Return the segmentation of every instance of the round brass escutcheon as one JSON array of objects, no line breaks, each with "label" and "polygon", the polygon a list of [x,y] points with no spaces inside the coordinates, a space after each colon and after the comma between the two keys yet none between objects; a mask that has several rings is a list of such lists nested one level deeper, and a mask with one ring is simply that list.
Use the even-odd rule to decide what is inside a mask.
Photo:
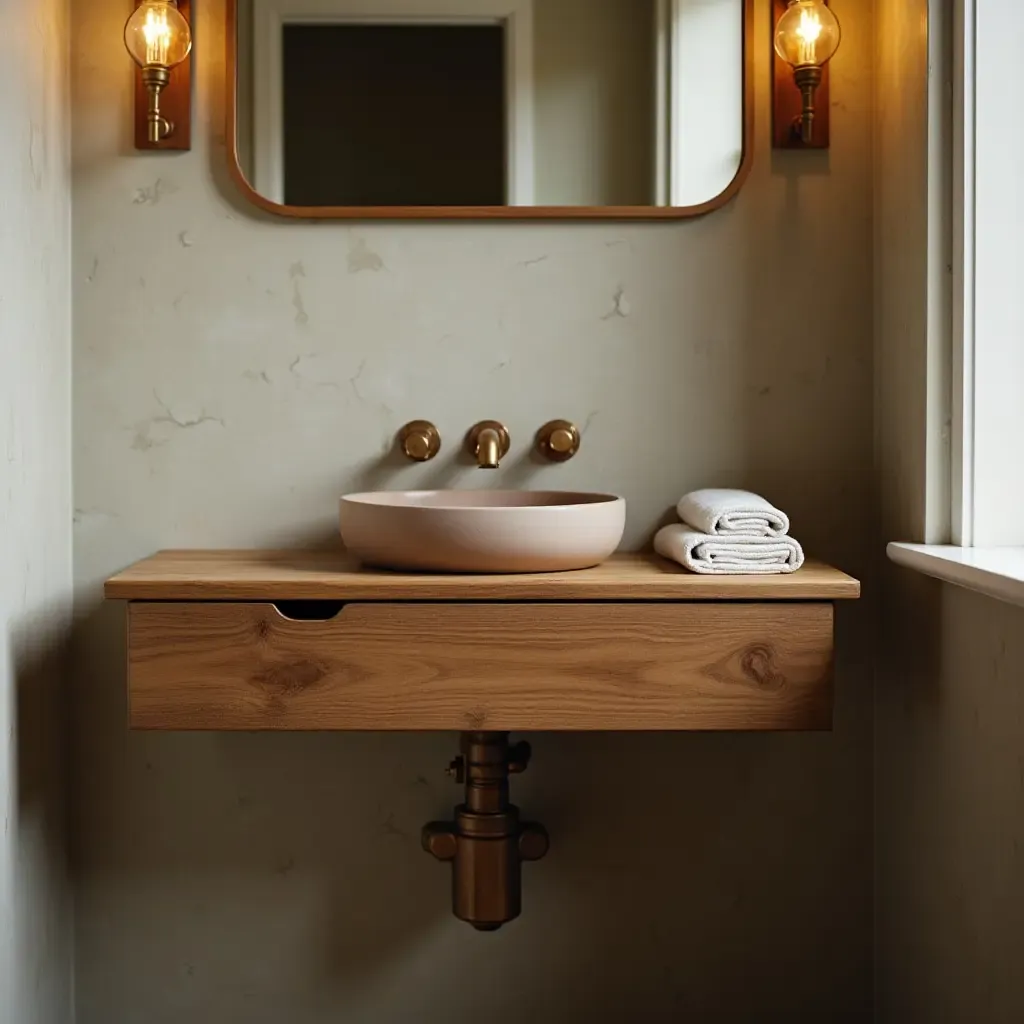
[{"label": "round brass escutcheon", "polygon": [[432,460],[439,452],[441,448],[441,438],[437,429],[431,422],[422,420],[409,422],[400,431],[398,437],[400,446],[405,456],[414,462],[426,462]]},{"label": "round brass escutcheon", "polygon": [[554,420],[544,425],[538,432],[536,441],[538,450],[547,458],[553,461],[560,462],[568,461],[578,453],[581,445],[581,436],[579,430],[573,423],[563,420]]}]

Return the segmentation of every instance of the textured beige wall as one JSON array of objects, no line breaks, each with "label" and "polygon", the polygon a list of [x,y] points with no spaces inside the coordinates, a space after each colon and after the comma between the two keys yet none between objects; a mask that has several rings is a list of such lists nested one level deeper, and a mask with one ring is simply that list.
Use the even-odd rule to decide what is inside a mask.
[{"label": "textured beige wall", "polygon": [[62,0],[38,0],[30,4],[0,1],[0,120],[5,144],[0,166],[0,817],[0,1022],[12,1024],[67,1024],[71,1019],[71,921],[66,869],[62,763],[64,666],[71,600],[70,303],[70,201],[67,4]]},{"label": "textured beige wall", "polygon": [[[348,487],[464,484],[612,488],[630,498],[628,545],[643,545],[683,489],[704,483],[748,483],[786,506],[810,551],[860,573],[877,543],[864,519],[872,488],[871,155],[871,23],[864,4],[836,0],[848,32],[834,71],[834,145],[830,154],[772,154],[768,146],[768,7],[759,5],[757,161],[748,185],[729,208],[688,224],[294,224],[263,217],[236,198],[223,167],[221,0],[198,4],[196,148],[183,156],[142,157],[130,150],[130,70],[120,46],[121,0],[75,5],[75,188],[74,205],[76,573],[81,601],[76,759],[78,1010],[82,1024],[398,1022],[459,1021],[486,1007],[496,1023],[518,1021],[861,1021],[869,1014],[871,978],[870,658],[862,608],[841,611],[837,732],[820,736],[535,736],[536,763],[516,786],[517,801],[552,830],[551,857],[527,868],[525,917],[497,935],[481,937],[449,917],[447,870],[419,851],[420,824],[447,811],[457,794],[440,773],[456,742],[452,736],[144,735],[125,731],[123,608],[100,602],[103,576],[158,547],[334,542],[336,496]],[[498,475],[483,477],[454,457],[461,432],[483,415],[507,419],[515,450]],[[396,427],[416,414],[436,418],[448,446],[438,463],[416,469],[382,456]],[[561,468],[537,466],[526,456],[533,430],[552,415],[573,417],[586,427],[582,456]],[[799,302],[794,267],[822,269]]]},{"label": "textured beige wall", "polygon": [[1024,1018],[1024,989],[1020,967],[1020,937],[1024,929],[1024,730],[1024,610],[894,569],[886,585],[894,628],[888,630],[886,654],[877,683],[877,1021],[881,1024],[912,1022],[954,1024],[1014,1024]]},{"label": "textured beige wall", "polygon": [[[876,1018],[880,1024],[1007,1024],[1024,1019],[1024,996],[1019,953],[1024,921],[1024,704],[1024,611],[888,566],[882,579],[881,652],[876,684]],[[877,0],[879,114],[876,147],[876,398],[883,535],[889,539],[942,539],[942,490],[934,482],[944,457],[941,378],[935,376],[945,340],[936,308],[943,300],[943,269],[929,264],[943,248],[941,225],[932,220],[937,189],[941,196],[943,163],[927,157],[945,114],[951,5],[947,0]]]}]

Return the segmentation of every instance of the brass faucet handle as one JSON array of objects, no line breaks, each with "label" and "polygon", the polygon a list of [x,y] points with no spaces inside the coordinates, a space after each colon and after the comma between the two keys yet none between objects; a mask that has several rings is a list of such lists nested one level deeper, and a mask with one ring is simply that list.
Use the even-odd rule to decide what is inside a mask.
[{"label": "brass faucet handle", "polygon": [[399,443],[405,456],[415,462],[427,462],[436,457],[441,448],[441,440],[440,435],[436,427],[428,421],[419,420],[408,423],[400,431],[398,437]]},{"label": "brass faucet handle", "polygon": [[544,425],[538,432],[536,441],[538,450],[551,461],[564,462],[574,457],[579,451],[581,444],[581,436],[578,428],[571,422],[564,420],[554,420]]}]

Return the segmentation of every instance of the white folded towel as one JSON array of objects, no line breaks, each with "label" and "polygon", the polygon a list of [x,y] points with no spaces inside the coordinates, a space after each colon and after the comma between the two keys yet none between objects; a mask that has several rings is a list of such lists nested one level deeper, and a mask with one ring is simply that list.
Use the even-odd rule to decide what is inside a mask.
[{"label": "white folded towel", "polygon": [[666,526],[657,533],[654,543],[655,549],[661,556],[677,561],[692,572],[703,574],[731,575],[793,573],[804,564],[804,553],[799,543],[791,537],[733,537],[713,536],[696,531],[685,523]]},{"label": "white folded towel", "polygon": [[715,536],[737,536],[782,537],[789,533],[790,525],[789,518],[765,499],[749,491],[726,489],[703,489],[686,494],[678,503],[677,510],[681,519],[700,533]]}]

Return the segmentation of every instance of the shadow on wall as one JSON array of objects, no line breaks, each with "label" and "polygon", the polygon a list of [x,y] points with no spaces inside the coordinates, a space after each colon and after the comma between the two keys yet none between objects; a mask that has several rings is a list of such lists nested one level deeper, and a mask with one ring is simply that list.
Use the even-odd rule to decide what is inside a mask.
[{"label": "shadow on wall", "polygon": [[37,629],[19,628],[16,623],[11,633],[16,706],[16,729],[17,803],[19,819],[44,823],[43,831],[54,837],[62,833],[62,811],[51,799],[56,785],[62,778],[64,740],[68,725],[64,712],[66,681],[69,677],[69,635],[40,636]]},{"label": "shadow on wall", "polygon": [[34,620],[50,620],[44,628],[15,622],[10,628],[9,643],[14,700],[14,724],[10,762],[14,771],[11,818],[4,822],[4,842],[8,844],[13,866],[12,915],[13,991],[6,994],[12,999],[16,1020],[63,1021],[71,1017],[71,934],[67,855],[65,752],[68,723],[65,713],[69,661],[67,634],[51,625],[62,618],[58,610],[37,611]]},{"label": "shadow on wall", "polygon": [[876,993],[878,1021],[1007,1021],[1024,1019],[1024,996],[1019,967],[1019,938],[1024,922],[1024,817],[1021,812],[1024,789],[1024,690],[1020,686],[1024,661],[1024,609],[890,565],[885,576],[883,638],[876,692]]},{"label": "shadow on wall", "polygon": [[[419,833],[426,821],[448,817],[461,792],[442,772],[459,745],[456,734],[318,734],[134,733],[126,731],[124,605],[96,604],[79,625],[79,763],[103,763],[79,784],[103,789],[76,800],[92,865],[81,896],[90,928],[104,930],[103,954],[123,967],[116,1004],[126,1015],[171,985],[183,1019],[212,1024],[229,1011],[249,1021],[318,1020],[314,1006],[360,1021],[425,1021],[424,1007],[445,1005],[447,1019],[462,1020],[485,1010],[496,1024],[551,1016],[552,999],[595,1022],[661,1021],[690,1010],[709,1021],[773,1019],[859,1021],[867,1003],[859,940],[833,936],[845,951],[811,972],[801,969],[839,922],[865,930],[871,909],[855,879],[838,884],[832,870],[868,841],[858,820],[841,829],[817,829],[837,795],[835,772],[845,756],[830,736],[542,734],[532,737],[536,759],[512,787],[515,803],[552,832],[552,850],[545,862],[524,867],[524,917],[495,935],[481,937],[450,916],[450,870],[421,851]],[[109,975],[91,962],[92,932],[79,932],[80,1019],[92,1021],[92,1007],[111,1007],[111,996],[90,989]],[[594,964],[620,965],[594,986]],[[748,983],[746,994],[735,990],[737,963]],[[159,928],[140,927],[140,913],[159,923]],[[272,975],[265,966],[269,949],[275,949]],[[515,997],[494,1001],[514,983]],[[513,980],[526,963],[530,980]]]},{"label": "shadow on wall", "polygon": [[[884,554],[877,539],[880,535],[872,447],[864,441],[873,435],[873,395],[871,223],[848,198],[845,215],[822,207],[855,188],[868,189],[868,179],[845,179],[831,152],[772,151],[772,175],[779,187],[757,217],[758,229],[778,240],[781,258],[754,263],[749,256],[765,247],[746,246],[747,279],[755,284],[744,294],[742,337],[746,340],[739,365],[743,366],[741,403],[745,425],[745,486],[763,493],[790,514],[794,533],[808,552],[863,577],[868,584]],[[833,252],[825,264],[808,266],[806,253],[829,253],[832,233],[846,238],[846,252]],[[828,275],[828,288],[815,285],[819,275]]]},{"label": "shadow on wall", "polygon": [[[439,787],[415,773],[383,805],[375,795],[382,780],[406,774],[382,750],[382,737],[353,734],[130,733],[123,663],[126,659],[123,603],[95,604],[77,623],[79,678],[76,711],[81,759],[105,761],[104,796],[75,802],[94,811],[76,823],[115,888],[128,884],[144,864],[155,917],[177,919],[183,939],[214,917],[243,951],[254,934],[277,933],[279,943],[300,953],[305,968],[322,977],[360,978],[383,968],[446,910],[425,879],[435,873],[419,846],[418,826],[445,809]],[[447,745],[441,737],[414,737],[403,742],[422,749],[407,762],[422,760],[424,748],[439,767],[447,763]],[[180,905],[160,881],[186,876],[201,907]],[[128,946],[174,942],[165,918],[163,937],[125,932],[120,939]],[[188,954],[183,948],[172,968],[188,973]],[[121,810],[127,803],[142,809],[131,824]],[[309,536],[309,546],[320,546],[327,538]]]}]

